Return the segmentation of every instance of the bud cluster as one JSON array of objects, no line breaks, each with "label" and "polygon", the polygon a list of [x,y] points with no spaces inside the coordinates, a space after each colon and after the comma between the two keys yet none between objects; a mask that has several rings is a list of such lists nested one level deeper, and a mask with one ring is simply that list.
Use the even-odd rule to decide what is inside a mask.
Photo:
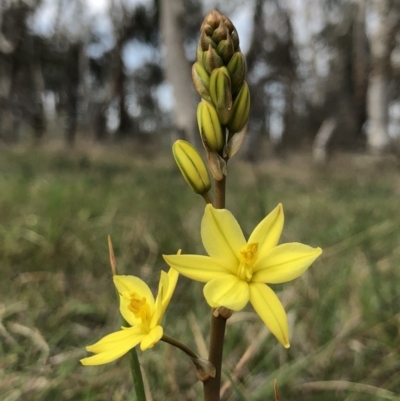
[{"label": "bud cluster", "polygon": [[[207,156],[208,166],[214,179],[221,182],[226,175],[226,163],[241,147],[247,131],[247,125],[250,109],[250,97],[249,88],[245,80],[246,69],[244,56],[240,49],[238,34],[234,25],[228,18],[214,10],[207,15],[201,27],[199,42],[197,48],[197,59],[192,68],[192,75],[194,86],[201,99],[197,109],[197,120],[200,134]],[[186,181],[193,191],[203,196],[208,203],[210,198],[208,192],[211,186],[206,166],[195,148],[185,141],[178,141],[174,144],[173,151],[174,157],[181,172]]]},{"label": "bud cluster", "polygon": [[[207,15],[201,27],[200,38],[197,49],[197,60],[192,67],[192,76],[195,89],[202,99],[197,109],[197,118],[201,137],[207,153],[216,152],[222,158],[227,160],[237,152],[245,137],[250,108],[250,95],[248,86],[244,79],[246,70],[244,54],[240,51],[238,34],[234,25],[227,17],[214,10]],[[226,129],[229,133],[227,136]]]}]

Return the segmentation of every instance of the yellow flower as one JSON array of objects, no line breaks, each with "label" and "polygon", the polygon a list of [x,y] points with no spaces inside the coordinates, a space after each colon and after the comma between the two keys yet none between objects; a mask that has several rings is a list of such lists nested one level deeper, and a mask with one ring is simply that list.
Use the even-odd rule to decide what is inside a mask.
[{"label": "yellow flower", "polygon": [[168,306],[176,285],[179,273],[175,269],[170,269],[168,273],[162,271],[159,286],[158,294],[155,300],[148,286],[139,278],[132,276],[114,275],[114,283],[120,295],[120,311],[123,317],[132,327],[122,327],[120,331],[115,332],[106,336],[93,345],[86,347],[87,351],[97,354],[93,356],[82,359],[81,362],[84,365],[96,365],[108,363],[120,357],[140,343],[140,347],[142,351],[152,347],[160,340],[163,335],[163,329],[160,324],[167,306]]},{"label": "yellow flower", "polygon": [[203,244],[209,256],[191,255],[169,255],[163,257],[169,265],[183,275],[195,280],[207,283],[204,288],[204,296],[211,307],[223,306],[235,311],[243,309],[249,300],[257,313],[283,346],[290,347],[289,340],[287,316],[279,299],[267,284],[274,284],[287,282],[300,276],[314,261],[322,252],[320,248],[314,248],[298,243],[290,243],[277,245],[283,228],[284,219],[282,205],[280,204],[259,223],[250,236],[247,242],[238,223],[232,214],[226,209],[216,209],[207,204],[201,225],[201,235]]}]

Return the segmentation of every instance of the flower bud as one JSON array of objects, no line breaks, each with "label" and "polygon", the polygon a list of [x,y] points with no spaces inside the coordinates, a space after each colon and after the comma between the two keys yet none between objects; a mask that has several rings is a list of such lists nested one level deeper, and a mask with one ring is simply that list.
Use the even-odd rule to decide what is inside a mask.
[{"label": "flower bud", "polygon": [[[229,63],[231,57],[236,51],[240,51],[239,44],[239,38],[235,27],[231,21],[225,16],[214,10],[207,15],[201,27],[201,32],[199,44],[203,51],[207,51],[209,45],[216,50],[217,54],[223,59],[225,66]],[[207,67],[205,68],[210,72],[211,72]]]},{"label": "flower bud", "polygon": [[192,78],[195,88],[197,92],[201,97],[207,101],[211,102],[211,98],[209,92],[210,77],[208,73],[200,62],[194,62],[192,69]]},{"label": "flower bud", "polygon": [[207,169],[198,151],[189,143],[183,140],[177,140],[173,145],[172,149],[174,158],[185,180],[195,193],[205,195],[210,189],[211,185]]},{"label": "flower bud", "polygon": [[217,152],[222,150],[225,144],[225,140],[222,129],[220,121],[216,110],[212,104],[205,101],[199,103],[197,110],[197,120],[201,138],[206,149]]},{"label": "flower bud", "polygon": [[246,70],[245,58],[243,54],[239,52],[235,52],[227,66],[230,75],[231,81],[232,94],[235,95],[241,88],[244,81]]},{"label": "flower bud", "polygon": [[211,46],[211,47],[215,49],[217,48],[217,44],[213,41],[211,37],[207,35],[206,34],[203,30],[201,33],[199,44],[202,50],[204,51],[208,50],[209,46],[210,44]]},{"label": "flower bud", "polygon": [[196,61],[202,63],[203,57],[203,51],[200,45],[198,45],[196,51]]},{"label": "flower bud", "polygon": [[215,49],[214,50],[210,44],[208,50],[204,51],[202,57],[202,61],[205,68],[210,74],[213,70],[222,66],[223,66],[223,61],[221,57],[218,54]]},{"label": "flower bud", "polygon": [[207,30],[212,29],[212,31],[218,27],[221,19],[222,19],[222,14],[215,10],[212,10],[205,18],[202,24],[201,29],[202,30]]},{"label": "flower bud", "polygon": [[229,34],[229,31],[227,27],[223,21],[221,20],[217,29],[215,29],[213,33],[211,39],[212,37],[213,42],[218,43],[222,40],[228,39],[227,38]]},{"label": "flower bud", "polygon": [[250,110],[250,95],[249,88],[246,82],[244,82],[236,98],[233,103],[231,117],[227,125],[227,127],[231,133],[235,133],[241,131],[245,125],[248,119]]},{"label": "flower bud", "polygon": [[216,69],[211,73],[210,80],[210,95],[213,103],[217,111],[219,119],[222,125],[226,125],[230,119],[231,115],[232,105],[232,97],[230,76],[228,71],[226,67],[221,67]]},{"label": "flower bud", "polygon": [[228,38],[219,42],[217,49],[217,53],[220,55],[223,60],[225,64],[228,64],[232,57],[234,53],[234,48],[232,40],[229,35]]},{"label": "flower bud", "polygon": [[231,36],[234,46],[234,50],[235,52],[239,52],[241,51],[239,45],[240,45],[239,38],[238,34],[236,30],[233,30],[230,36]]}]

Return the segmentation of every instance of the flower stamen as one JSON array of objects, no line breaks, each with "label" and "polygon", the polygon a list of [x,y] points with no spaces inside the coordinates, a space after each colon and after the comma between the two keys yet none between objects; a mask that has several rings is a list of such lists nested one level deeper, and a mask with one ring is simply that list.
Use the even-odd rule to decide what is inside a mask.
[{"label": "flower stamen", "polygon": [[238,271],[238,276],[239,278],[248,282],[251,280],[253,273],[252,267],[257,257],[258,243],[250,243],[241,248],[239,255],[240,263]]},{"label": "flower stamen", "polygon": [[141,297],[136,293],[134,292],[129,294],[130,302],[128,306],[128,309],[134,314],[136,318],[140,318],[141,319],[143,324],[144,323],[149,322],[151,318],[150,307],[145,297]]}]

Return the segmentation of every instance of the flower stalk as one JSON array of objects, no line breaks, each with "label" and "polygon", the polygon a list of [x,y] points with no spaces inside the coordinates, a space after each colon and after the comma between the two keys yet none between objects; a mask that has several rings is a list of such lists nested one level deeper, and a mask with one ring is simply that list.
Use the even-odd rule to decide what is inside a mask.
[{"label": "flower stalk", "polygon": [[[223,317],[218,313],[216,308],[212,308],[211,315],[210,347],[209,350],[209,360],[215,367],[216,373],[214,378],[210,378],[203,383],[204,397],[204,401],[219,401],[220,399],[221,378],[223,351],[224,339],[227,319]],[[225,208],[226,179],[225,175],[222,180],[219,181],[215,180],[215,202],[214,206],[219,209]]]}]

